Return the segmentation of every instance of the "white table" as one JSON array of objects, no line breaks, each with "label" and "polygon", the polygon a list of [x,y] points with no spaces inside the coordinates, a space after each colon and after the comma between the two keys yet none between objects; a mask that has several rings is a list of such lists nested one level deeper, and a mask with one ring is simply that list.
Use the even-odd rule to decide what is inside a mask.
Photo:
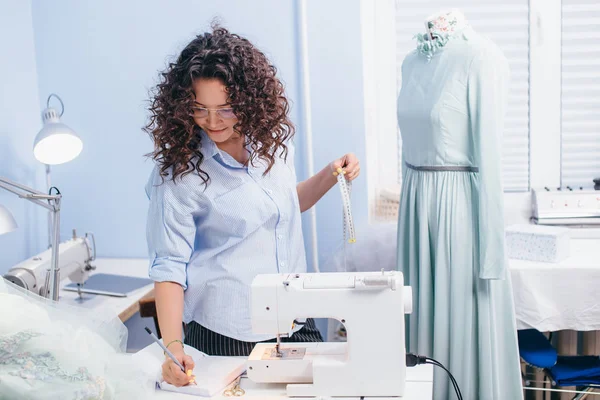
[{"label": "white table", "polygon": [[[572,238],[570,242],[570,257],[559,263],[548,263],[517,260],[510,260],[510,267],[517,324],[517,329],[535,328],[543,332],[557,332],[556,346],[559,354],[568,355],[580,354],[595,355],[600,353],[600,292],[600,258],[598,253],[600,249],[600,238],[586,239]],[[542,374],[538,370],[535,380],[542,380]],[[581,343],[577,331],[583,331]]]},{"label": "white table", "polygon": [[[432,398],[432,375],[433,373],[431,365],[420,365],[415,367],[407,369],[406,393],[402,400],[424,400]],[[285,384],[257,384],[244,377],[240,382],[240,387],[246,391],[245,395],[241,398],[246,398],[266,400],[280,400],[289,399],[286,395]],[[192,399],[190,395],[167,392],[157,390],[156,397],[162,400],[175,399]],[[312,398],[301,398],[304,399],[360,400],[358,397],[345,398],[314,397]],[[230,397],[225,397],[220,394],[210,399],[229,400],[233,399]],[[377,397],[372,400],[386,400],[387,398]],[[365,400],[369,400],[372,398],[366,397]],[[388,398],[396,400],[399,398]]]},{"label": "white table", "polygon": [[[75,292],[60,290],[59,297],[59,302],[81,307],[106,311],[112,310],[124,322],[131,318],[135,313],[139,311],[139,300],[153,290],[153,283],[150,284],[134,291],[130,293],[125,297],[117,297],[101,295],[87,294],[84,293],[81,297]],[[148,259],[140,259],[106,258],[98,258],[92,264],[96,266],[96,270],[91,273],[99,273],[148,278]],[[61,283],[61,288],[71,282],[65,278]]]},{"label": "white table", "polygon": [[562,262],[558,263],[548,263],[517,260],[510,260],[510,268],[518,329],[536,328],[541,331],[553,331],[566,330],[587,331],[600,330],[600,238],[596,239],[571,239],[570,257]]}]

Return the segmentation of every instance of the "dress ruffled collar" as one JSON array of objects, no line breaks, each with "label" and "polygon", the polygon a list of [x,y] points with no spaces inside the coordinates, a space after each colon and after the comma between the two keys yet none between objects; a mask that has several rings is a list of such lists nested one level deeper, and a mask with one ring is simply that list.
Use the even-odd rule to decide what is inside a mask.
[{"label": "dress ruffled collar", "polygon": [[468,40],[468,29],[465,28],[459,31],[451,33],[443,32],[435,32],[432,34],[436,37],[431,41],[427,33],[420,33],[415,35],[414,37],[417,41],[417,49],[418,53],[426,57],[428,61],[438,52],[442,50],[448,43],[457,39]]}]

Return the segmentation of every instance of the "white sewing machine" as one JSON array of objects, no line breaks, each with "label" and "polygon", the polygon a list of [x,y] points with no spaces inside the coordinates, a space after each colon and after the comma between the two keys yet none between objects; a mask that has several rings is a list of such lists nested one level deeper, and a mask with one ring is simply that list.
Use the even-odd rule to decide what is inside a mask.
[{"label": "white sewing machine", "polygon": [[[258,275],[253,281],[251,302],[252,312],[252,326],[255,333],[277,335],[278,342],[271,344],[257,344],[248,360],[247,378],[260,383],[287,383],[287,395],[291,397],[326,396],[345,396],[402,397],[404,393],[406,369],[404,314],[412,312],[411,288],[403,285],[403,276],[401,272],[383,272]],[[298,320],[306,318],[333,318],[343,322],[347,331],[347,343],[279,343],[279,337],[289,335]]]},{"label": "white sewing machine", "polygon": [[[72,238],[64,242],[59,244],[59,270],[60,268],[59,281],[68,277],[73,283],[84,284],[88,278],[90,272],[96,268],[90,263],[95,259],[95,241],[93,235],[87,234],[83,237],[77,237],[74,229]],[[46,281],[47,271],[50,267],[51,259],[51,250],[49,249],[12,267],[4,276],[5,279],[29,291],[42,295],[46,289],[48,283]],[[89,237],[94,244],[93,249],[91,246]]]},{"label": "white sewing machine", "polygon": [[545,188],[532,190],[532,219],[536,224],[545,225],[593,226],[600,226],[600,186],[596,189],[583,187],[575,188],[570,187],[553,189]]}]

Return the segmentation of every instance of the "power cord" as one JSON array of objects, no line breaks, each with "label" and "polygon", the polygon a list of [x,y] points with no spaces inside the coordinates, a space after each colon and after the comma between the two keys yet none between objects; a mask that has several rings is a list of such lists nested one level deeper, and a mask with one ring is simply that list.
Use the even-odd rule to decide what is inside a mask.
[{"label": "power cord", "polygon": [[406,353],[406,367],[413,367],[420,364],[431,364],[439,367],[443,369],[448,374],[449,378],[452,383],[456,393],[458,400],[463,400],[463,398],[458,384],[453,376],[448,369],[439,362],[438,361],[428,357],[417,355],[410,353]]}]

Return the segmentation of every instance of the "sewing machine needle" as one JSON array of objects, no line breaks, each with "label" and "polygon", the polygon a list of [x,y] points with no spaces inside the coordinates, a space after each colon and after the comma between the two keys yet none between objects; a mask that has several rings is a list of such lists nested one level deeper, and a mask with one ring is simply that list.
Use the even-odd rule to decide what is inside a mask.
[{"label": "sewing machine needle", "polygon": [[276,337],[277,341],[276,346],[275,345],[276,351],[276,356],[278,357],[282,357],[282,352],[281,354],[280,349],[281,339],[279,334],[278,333]]}]

